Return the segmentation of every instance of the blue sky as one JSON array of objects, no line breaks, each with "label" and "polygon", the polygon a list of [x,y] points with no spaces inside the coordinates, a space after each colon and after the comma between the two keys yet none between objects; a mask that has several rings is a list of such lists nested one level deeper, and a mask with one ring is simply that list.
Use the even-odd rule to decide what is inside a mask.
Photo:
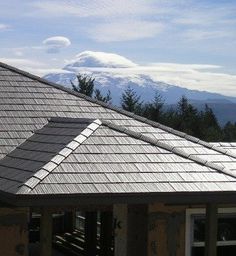
[{"label": "blue sky", "polygon": [[220,66],[212,71],[227,75],[227,79],[233,79],[230,83],[235,82],[236,68],[236,1],[204,0],[61,0],[0,0],[0,60],[39,74],[47,73],[49,69],[62,67],[77,54],[85,50],[109,52],[117,53],[141,65],[147,65],[154,63],[192,64]]}]

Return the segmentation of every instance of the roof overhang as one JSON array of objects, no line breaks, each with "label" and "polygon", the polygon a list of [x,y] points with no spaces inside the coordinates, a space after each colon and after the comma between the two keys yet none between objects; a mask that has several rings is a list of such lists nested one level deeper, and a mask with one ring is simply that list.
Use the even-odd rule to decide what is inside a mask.
[{"label": "roof overhang", "polygon": [[30,207],[39,207],[44,206],[57,207],[67,207],[71,206],[76,207],[92,205],[102,205],[125,204],[147,204],[154,203],[177,204],[189,204],[189,205],[213,203],[222,204],[236,204],[236,192],[234,191],[219,192],[185,192],[153,193],[120,193],[114,194],[110,193],[98,194],[68,194],[46,195],[25,195],[1,194],[0,199],[3,203],[7,203],[8,205]]}]

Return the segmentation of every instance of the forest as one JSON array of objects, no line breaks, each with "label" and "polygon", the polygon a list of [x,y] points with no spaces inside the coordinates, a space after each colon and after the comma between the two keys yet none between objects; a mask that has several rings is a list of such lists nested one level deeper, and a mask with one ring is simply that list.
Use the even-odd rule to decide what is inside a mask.
[{"label": "forest", "polygon": [[[125,110],[147,118],[188,134],[209,142],[236,142],[236,123],[228,122],[222,127],[219,123],[212,109],[206,104],[204,110],[199,110],[192,105],[185,96],[182,96],[175,107],[167,107],[161,96],[157,91],[150,102],[144,102],[141,97],[131,87],[127,87],[123,92],[120,101],[120,106]],[[95,79],[88,76],[79,74],[77,77],[77,84],[71,82],[73,90],[109,104],[112,105],[112,98],[109,90],[106,95],[102,94],[99,89],[96,89],[94,83]]]}]

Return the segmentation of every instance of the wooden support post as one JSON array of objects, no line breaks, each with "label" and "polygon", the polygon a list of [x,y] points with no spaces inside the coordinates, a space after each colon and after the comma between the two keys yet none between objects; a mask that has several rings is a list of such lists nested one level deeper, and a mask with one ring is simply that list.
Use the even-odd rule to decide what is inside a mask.
[{"label": "wooden support post", "polygon": [[217,254],[217,206],[216,204],[212,204],[208,203],[206,209],[206,216],[205,235],[205,256],[216,256]]},{"label": "wooden support post", "polygon": [[114,229],[114,240],[115,238],[114,247],[114,256],[127,256],[128,254],[127,250],[128,232],[128,208],[126,204],[117,204],[113,206]]},{"label": "wooden support post", "polygon": [[45,208],[43,208],[41,212],[40,227],[40,256],[52,256],[52,214],[49,209]]},{"label": "wooden support post", "polygon": [[96,252],[97,236],[97,212],[86,212],[85,215],[85,255],[88,256],[96,256]]},{"label": "wooden support post", "polygon": [[132,255],[139,256],[147,256],[147,247],[148,225],[148,220],[147,216],[148,210],[148,205],[130,205],[128,206],[124,204],[118,204],[113,206],[114,225],[115,231],[114,229],[115,241],[115,256],[128,256]]},{"label": "wooden support post", "polygon": [[99,255],[102,256],[111,256],[112,254],[111,248],[112,246],[112,227],[113,229],[112,222],[112,212],[108,211],[104,212],[101,212],[101,222],[100,241],[100,251]]}]

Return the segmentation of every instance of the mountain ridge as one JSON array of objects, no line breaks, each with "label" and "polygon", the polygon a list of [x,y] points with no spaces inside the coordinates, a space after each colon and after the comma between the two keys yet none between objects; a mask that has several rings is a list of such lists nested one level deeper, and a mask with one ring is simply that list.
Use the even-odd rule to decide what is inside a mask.
[{"label": "mountain ridge", "polygon": [[[137,69],[137,64],[122,56],[116,54],[99,52],[86,51],[77,55],[75,59],[66,64],[60,72],[56,73],[50,73],[44,76],[45,79],[65,86],[71,88],[71,82],[76,83],[76,73],[85,74],[94,78],[95,78],[95,87],[101,90],[102,93],[106,93],[109,89],[112,97],[112,104],[120,106],[120,99],[123,91],[129,86],[139,95],[144,102],[152,100],[156,91],[160,94],[167,105],[175,105],[183,95],[187,97],[193,105],[201,109],[203,104],[211,104],[216,112],[221,114],[217,116],[220,122],[220,123],[225,122],[225,116],[222,120],[222,114],[219,108],[222,104],[226,104],[229,106],[225,109],[236,109],[236,99],[235,97],[226,96],[218,93],[189,89],[175,85],[163,82],[153,78],[151,75],[143,73],[133,73],[133,69]],[[236,117],[236,110],[230,113],[229,121],[236,121],[232,119],[235,113]]]}]

